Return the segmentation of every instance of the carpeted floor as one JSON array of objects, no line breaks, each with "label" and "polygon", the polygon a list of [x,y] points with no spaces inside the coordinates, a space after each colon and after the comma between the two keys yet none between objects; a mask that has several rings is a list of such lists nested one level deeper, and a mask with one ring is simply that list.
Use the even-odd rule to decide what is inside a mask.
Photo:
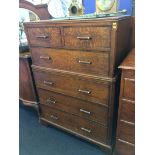
[{"label": "carpeted floor", "polygon": [[95,145],[89,143],[85,141],[75,137],[70,134],[68,134],[51,126],[50,127],[46,127],[42,125],[38,122],[38,117],[36,112],[31,108],[30,108],[20,105],[19,112],[19,140],[19,145],[20,151],[19,149],[20,154],[18,155],[107,155],[100,150],[100,148]]}]

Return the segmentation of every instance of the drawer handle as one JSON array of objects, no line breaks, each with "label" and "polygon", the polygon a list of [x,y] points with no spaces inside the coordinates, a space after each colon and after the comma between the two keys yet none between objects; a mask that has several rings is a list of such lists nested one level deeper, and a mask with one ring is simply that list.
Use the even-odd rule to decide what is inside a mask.
[{"label": "drawer handle", "polygon": [[90,115],[92,113],[83,109],[79,109],[81,110],[79,111]]},{"label": "drawer handle", "polygon": [[53,119],[58,120],[58,117],[53,115],[49,116]]},{"label": "drawer handle", "polygon": [[35,37],[38,38],[47,39],[49,37],[45,35],[39,35]]},{"label": "drawer handle", "polygon": [[44,84],[49,85],[53,85],[54,83],[53,82],[45,81],[44,80]]},{"label": "drawer handle", "polygon": [[79,60],[78,63],[83,64],[92,64],[92,62]]},{"label": "drawer handle", "polygon": [[87,129],[83,127],[81,127],[81,131],[82,130],[86,132],[91,133],[91,130],[89,129]]},{"label": "drawer handle", "polygon": [[86,94],[90,94],[92,92],[89,90],[85,90],[79,89],[78,92],[85,93]]},{"label": "drawer handle", "polygon": [[46,101],[47,104],[55,104],[56,102],[56,100],[51,98],[48,98]]},{"label": "drawer handle", "polygon": [[51,58],[47,56],[40,56],[40,59],[45,59],[50,60]]},{"label": "drawer handle", "polygon": [[84,37],[77,36],[77,39],[82,40],[91,40],[92,38],[88,36]]}]

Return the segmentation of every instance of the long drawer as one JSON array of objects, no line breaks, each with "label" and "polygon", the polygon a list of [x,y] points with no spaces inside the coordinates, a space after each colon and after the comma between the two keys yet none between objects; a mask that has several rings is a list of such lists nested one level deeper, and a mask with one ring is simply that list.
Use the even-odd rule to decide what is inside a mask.
[{"label": "long drawer", "polygon": [[124,78],[123,83],[124,81],[124,87],[122,95],[122,97],[133,100],[135,99],[135,80],[133,79],[128,78]]},{"label": "long drawer", "polygon": [[135,121],[135,105],[134,101],[126,100],[127,99],[122,99],[121,102],[120,115],[120,119],[123,120],[134,123]]},{"label": "long drawer", "polygon": [[110,92],[109,86],[109,82],[104,82],[100,80],[96,81],[97,80],[91,79],[83,78],[71,75],[63,74],[64,73],[49,72],[42,70],[35,70],[34,68],[34,74],[35,80],[37,87],[43,88],[49,90],[66,94],[67,95],[73,96],[86,100],[93,102],[98,102],[96,103],[108,105],[109,96]]},{"label": "long drawer", "polygon": [[49,106],[43,105],[42,104],[40,105],[41,109],[41,118],[43,118],[51,122],[52,123],[57,124],[63,127],[78,133],[88,137],[94,140],[96,140],[100,142],[105,143],[106,141],[107,128],[96,123],[85,119],[83,119],[77,116],[61,111],[57,110],[53,108],[49,108]]},{"label": "long drawer", "polygon": [[61,35],[60,28],[53,27],[53,28],[37,27],[35,28],[29,28],[28,31],[28,36],[29,44],[32,46],[48,47],[61,47],[62,45],[62,40]]},{"label": "long drawer", "polygon": [[135,144],[135,125],[134,124],[130,124],[123,121],[120,121],[119,128],[119,134],[118,135],[119,139],[126,141],[130,143]]},{"label": "long drawer", "polygon": [[102,50],[106,49],[110,50],[111,42],[111,27],[109,26],[94,26],[96,27],[90,26],[80,26],[78,27],[64,27],[64,39],[65,41],[64,46],[71,49],[81,49],[98,50]]},{"label": "long drawer", "polygon": [[131,144],[129,144],[120,140],[117,140],[116,147],[116,154],[119,155],[135,155],[135,146]]},{"label": "long drawer", "polygon": [[64,111],[74,114],[75,114],[84,118],[95,121],[104,125],[108,125],[107,124],[108,108],[94,103],[88,102],[64,95],[63,95],[56,93],[41,89],[38,89],[39,100],[41,104],[44,104],[49,106],[49,107],[58,109]]},{"label": "long drawer", "polygon": [[39,66],[50,68],[65,70],[69,71],[78,72],[82,73],[89,74],[104,76],[108,76],[109,72],[109,53],[105,52],[92,52],[84,51],[66,50],[60,49],[40,48],[31,48],[31,49],[33,64]]}]

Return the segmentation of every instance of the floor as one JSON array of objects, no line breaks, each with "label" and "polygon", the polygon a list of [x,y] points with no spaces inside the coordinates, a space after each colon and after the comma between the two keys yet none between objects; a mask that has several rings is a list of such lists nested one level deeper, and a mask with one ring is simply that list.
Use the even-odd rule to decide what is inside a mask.
[{"label": "floor", "polygon": [[76,137],[66,133],[52,126],[48,127],[41,125],[38,121],[38,117],[36,112],[32,108],[26,107],[20,104],[19,113],[19,144],[19,151],[20,155],[106,155],[100,148],[95,145],[89,143]]}]

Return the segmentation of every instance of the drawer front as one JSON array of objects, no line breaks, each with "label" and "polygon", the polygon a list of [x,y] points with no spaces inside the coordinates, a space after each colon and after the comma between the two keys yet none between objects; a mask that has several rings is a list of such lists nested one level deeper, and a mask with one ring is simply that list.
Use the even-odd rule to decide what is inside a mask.
[{"label": "drawer front", "polygon": [[42,104],[40,105],[41,109],[41,117],[46,119],[52,123],[54,123],[66,128],[83,135],[87,137],[98,141],[101,142],[105,143],[106,140],[107,128],[104,127],[94,122],[88,121],[90,120],[83,119],[77,116],[69,114],[69,113],[64,112],[57,110],[53,108],[49,108],[49,106],[43,105]]},{"label": "drawer front", "polygon": [[29,28],[28,30],[29,40],[29,44],[33,46],[49,47],[60,47],[61,45],[61,36],[60,29],[58,28],[43,28],[39,27],[41,28]]},{"label": "drawer front", "polygon": [[108,82],[97,81],[90,79],[84,78],[80,78],[76,76],[73,76],[65,74],[53,72],[49,72],[49,73],[45,71],[34,70],[34,74],[35,80],[37,87],[39,87],[53,91],[62,93],[76,97],[93,102],[97,102],[101,104],[108,104],[109,91],[109,87]]},{"label": "drawer front", "polygon": [[116,145],[116,155],[135,155],[135,146],[125,143],[121,141],[117,140]]},{"label": "drawer front", "polygon": [[33,64],[44,67],[58,69],[76,72],[86,73],[87,74],[99,75],[103,76],[102,75],[108,76],[109,70],[109,54],[105,52],[104,53],[98,52],[79,51],[55,49],[45,48],[33,48],[31,49],[32,55]]},{"label": "drawer front", "polygon": [[54,108],[65,111],[70,113],[75,114],[84,118],[95,121],[104,125],[108,125],[107,124],[108,108],[105,107],[100,105],[89,102],[88,102],[71,97],[63,95],[56,93],[41,89],[38,89],[39,100],[41,104],[45,104],[52,108]]},{"label": "drawer front", "polygon": [[135,98],[135,80],[134,79],[130,79],[126,78],[122,81],[124,82],[123,97],[127,98],[128,99],[134,100]]},{"label": "drawer front", "polygon": [[88,27],[65,27],[64,30],[64,39],[65,43],[64,46],[68,48],[76,49],[80,49],[99,50],[110,50],[110,46],[111,42],[110,37],[111,39],[111,27],[106,26],[104,27],[100,27],[98,26],[94,27],[90,27],[86,26]]},{"label": "drawer front", "polygon": [[119,133],[118,137],[122,140],[126,141],[130,143],[135,144],[135,125],[129,124],[125,122],[121,121],[120,122]]},{"label": "drawer front", "polygon": [[135,106],[134,102],[133,102],[126,100],[122,99],[121,103],[121,107],[120,118],[122,120],[126,120],[126,121],[134,123],[135,121]]}]

